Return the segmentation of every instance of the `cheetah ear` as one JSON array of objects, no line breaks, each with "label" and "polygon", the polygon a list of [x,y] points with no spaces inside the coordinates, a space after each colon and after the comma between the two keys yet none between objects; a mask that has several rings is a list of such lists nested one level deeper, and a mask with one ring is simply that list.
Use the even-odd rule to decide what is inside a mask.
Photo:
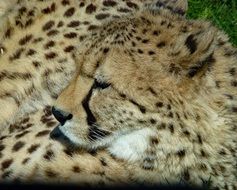
[{"label": "cheetah ear", "polygon": [[188,8],[188,1],[186,0],[157,0],[156,2],[149,5],[149,7],[152,11],[162,9],[167,9],[176,14],[178,14],[182,16],[185,16]]},{"label": "cheetah ear", "polygon": [[212,65],[215,60],[213,54],[215,47],[216,41],[215,37],[217,34],[217,29],[207,22],[194,22],[188,27],[182,28],[186,30],[186,31],[173,41],[173,45],[174,44],[170,50],[170,54],[173,58],[172,57],[173,62],[171,67],[169,68],[171,72],[176,70],[177,71],[182,71],[188,78],[192,78],[196,76],[200,76],[208,70]]}]

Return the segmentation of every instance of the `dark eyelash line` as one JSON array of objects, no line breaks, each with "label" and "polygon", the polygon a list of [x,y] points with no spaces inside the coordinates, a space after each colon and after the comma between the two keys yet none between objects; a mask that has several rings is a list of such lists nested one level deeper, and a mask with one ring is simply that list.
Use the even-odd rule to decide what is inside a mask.
[{"label": "dark eyelash line", "polygon": [[99,82],[99,81],[95,79],[93,86],[93,88],[105,89],[111,86],[111,84],[109,83],[103,82]]}]

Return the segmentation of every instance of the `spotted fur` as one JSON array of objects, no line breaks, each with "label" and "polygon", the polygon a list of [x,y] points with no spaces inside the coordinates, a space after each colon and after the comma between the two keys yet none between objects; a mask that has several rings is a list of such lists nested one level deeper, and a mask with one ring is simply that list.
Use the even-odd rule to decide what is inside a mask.
[{"label": "spotted fur", "polygon": [[87,185],[99,185],[145,183],[187,183],[193,185],[208,185],[212,188],[227,189],[236,189],[237,158],[236,125],[237,104],[236,75],[236,49],[229,43],[226,35],[207,22],[186,20],[184,16],[187,8],[187,2],[182,0],[174,1],[151,1],[147,0],[133,1],[103,0],[59,0],[18,0],[11,9],[6,8],[0,22],[0,85],[0,105],[7,108],[0,110],[0,181],[12,181],[57,183],[74,182]]}]

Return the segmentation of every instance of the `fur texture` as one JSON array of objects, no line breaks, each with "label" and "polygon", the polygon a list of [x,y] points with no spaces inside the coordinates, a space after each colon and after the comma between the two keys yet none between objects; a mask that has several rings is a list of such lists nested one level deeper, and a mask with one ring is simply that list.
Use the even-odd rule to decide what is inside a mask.
[{"label": "fur texture", "polygon": [[[55,182],[59,183],[72,182],[80,184],[101,185],[143,183],[153,184],[158,183],[187,183],[193,185],[207,185],[212,188],[229,189],[237,189],[237,152],[237,131],[236,127],[237,119],[237,83],[236,79],[237,59],[236,49],[228,42],[228,37],[208,22],[187,20],[185,16],[187,2],[183,0],[171,1],[144,1],[86,0],[82,1],[72,0],[19,0],[8,10],[4,10],[1,17],[0,42],[1,47],[0,66],[0,103],[1,107],[0,114],[0,159],[1,167],[0,172],[2,181],[44,182],[48,183]],[[57,112],[53,113],[60,122],[56,121],[51,112],[52,104]],[[71,115],[73,116],[62,122],[62,117]],[[50,133],[57,137],[56,141],[50,138]]]}]

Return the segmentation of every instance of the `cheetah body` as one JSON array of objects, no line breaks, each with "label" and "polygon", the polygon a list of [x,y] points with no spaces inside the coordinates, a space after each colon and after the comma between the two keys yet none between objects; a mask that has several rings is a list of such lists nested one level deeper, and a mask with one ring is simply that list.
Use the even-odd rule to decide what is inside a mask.
[{"label": "cheetah body", "polygon": [[[185,20],[184,15],[187,5],[185,1],[145,1],[86,0],[84,1],[68,0],[57,1],[19,0],[12,6],[6,5],[1,17],[0,42],[1,47],[0,64],[0,106],[6,108],[0,110],[0,125],[1,129],[0,146],[1,181],[46,182],[71,182],[94,185],[102,184],[161,183],[187,183],[197,185],[208,185],[224,189],[236,189],[237,174],[236,161],[237,136],[236,121],[237,104],[236,75],[237,63],[236,50],[231,45],[225,35],[207,22]],[[73,113],[73,118],[64,124],[59,124],[51,114],[51,105],[65,113]],[[63,143],[49,138],[49,134],[52,129],[62,131],[64,140],[73,143],[73,148]]]}]

